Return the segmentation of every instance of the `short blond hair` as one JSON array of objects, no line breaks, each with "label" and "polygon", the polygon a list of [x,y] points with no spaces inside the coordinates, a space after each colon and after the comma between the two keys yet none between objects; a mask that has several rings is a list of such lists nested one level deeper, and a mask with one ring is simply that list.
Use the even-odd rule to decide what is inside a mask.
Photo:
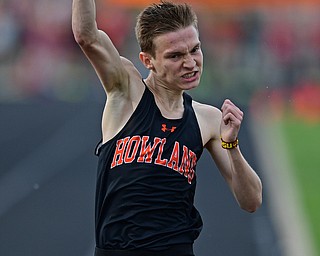
[{"label": "short blond hair", "polygon": [[141,51],[148,53],[155,57],[155,51],[153,42],[155,37],[169,32],[173,32],[180,29],[188,27],[192,25],[198,30],[198,22],[197,17],[190,5],[186,4],[177,4],[165,1],[162,1],[158,4],[153,4],[147,7],[138,15],[135,29],[137,41],[138,41]]}]

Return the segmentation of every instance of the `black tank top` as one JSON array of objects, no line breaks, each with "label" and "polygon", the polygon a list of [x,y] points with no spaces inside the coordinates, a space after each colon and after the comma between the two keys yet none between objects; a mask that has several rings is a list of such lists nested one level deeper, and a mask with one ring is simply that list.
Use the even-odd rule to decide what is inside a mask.
[{"label": "black tank top", "polygon": [[113,138],[104,144],[99,144],[95,152],[99,156],[96,193],[96,247],[107,249],[143,249],[160,250],[176,244],[192,244],[199,235],[202,227],[202,220],[194,205],[194,199],[196,184],[196,164],[202,153],[203,147],[199,126],[192,105],[192,98],[184,92],[184,113],[181,119],[170,119],[164,118],[156,104],[152,92],[146,87],[142,97],[136,109],[122,130]]}]

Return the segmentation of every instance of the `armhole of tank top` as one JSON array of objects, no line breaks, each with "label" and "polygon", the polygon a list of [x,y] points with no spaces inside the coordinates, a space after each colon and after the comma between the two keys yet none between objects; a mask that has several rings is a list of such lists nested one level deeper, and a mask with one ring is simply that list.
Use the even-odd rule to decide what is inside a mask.
[{"label": "armhole of tank top", "polygon": [[189,94],[185,93],[184,94],[185,100],[189,101],[190,112],[194,117],[196,121],[196,125],[198,132],[197,131],[199,139],[202,146],[203,147],[204,147],[203,142],[203,140],[201,132],[200,126],[197,115],[193,106],[193,100],[191,96]]},{"label": "armhole of tank top", "polygon": [[136,108],[133,112],[132,114],[120,131],[116,134],[115,133],[114,137],[104,143],[102,139],[101,138],[98,144],[97,144],[95,148],[95,152],[94,152],[96,156],[100,156],[99,155],[104,147],[110,143],[115,139],[116,139],[119,134],[123,131],[126,126],[131,120],[136,111],[138,111],[139,108],[141,108],[141,105],[144,99],[145,97],[146,99],[149,90],[144,81],[142,79],[144,86],[145,84],[145,88],[141,98]]},{"label": "armhole of tank top", "polygon": [[102,139],[101,139],[96,146],[94,152],[95,155],[98,156],[100,155],[100,149],[103,144],[102,143]]}]

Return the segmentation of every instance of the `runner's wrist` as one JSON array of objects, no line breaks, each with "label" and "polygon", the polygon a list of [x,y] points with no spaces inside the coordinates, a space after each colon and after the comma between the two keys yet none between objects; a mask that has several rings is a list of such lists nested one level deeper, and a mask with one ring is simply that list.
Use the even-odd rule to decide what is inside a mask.
[{"label": "runner's wrist", "polygon": [[223,140],[222,137],[220,137],[221,141],[221,145],[223,149],[225,149],[229,150],[237,147],[239,143],[239,142],[238,138],[235,138],[237,139],[231,142],[228,142]]}]

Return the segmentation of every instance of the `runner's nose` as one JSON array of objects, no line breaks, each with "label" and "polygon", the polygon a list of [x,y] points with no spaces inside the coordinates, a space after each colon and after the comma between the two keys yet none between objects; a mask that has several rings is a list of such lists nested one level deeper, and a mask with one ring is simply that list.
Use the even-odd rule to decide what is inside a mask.
[{"label": "runner's nose", "polygon": [[195,66],[196,62],[193,57],[189,54],[186,56],[185,56],[183,65],[185,66],[183,67],[192,68]]}]

